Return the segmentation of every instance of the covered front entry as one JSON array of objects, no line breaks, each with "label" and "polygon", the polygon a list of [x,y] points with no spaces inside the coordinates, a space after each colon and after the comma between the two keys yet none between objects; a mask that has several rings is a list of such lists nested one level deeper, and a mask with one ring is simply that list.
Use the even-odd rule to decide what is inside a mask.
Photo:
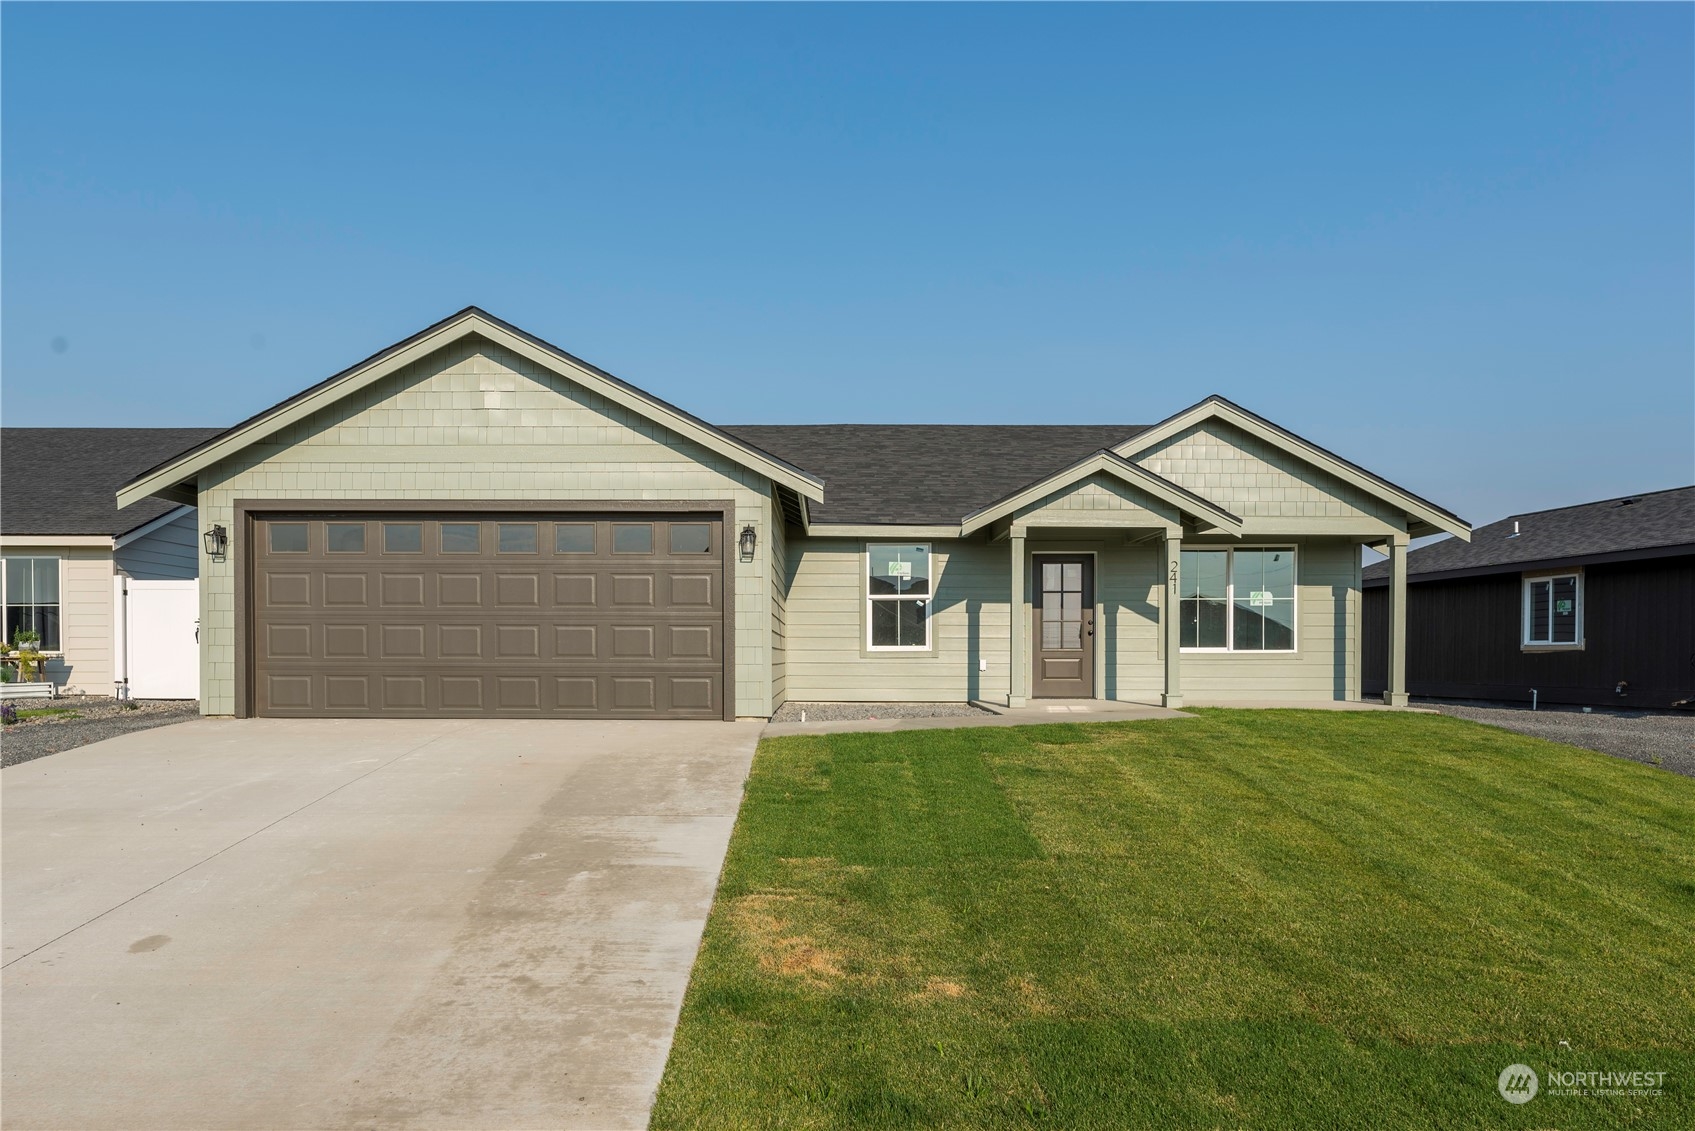
[{"label": "covered front entry", "polygon": [[271,717],[487,717],[720,718],[726,715],[726,556],[721,513],[576,513],[407,510],[392,511],[253,514],[246,537],[253,551],[248,658],[252,714]]},{"label": "covered front entry", "polygon": [[1034,618],[1033,695],[1037,698],[1092,698],[1095,694],[1095,558],[1089,554],[1037,554],[1033,555],[1034,575]]}]

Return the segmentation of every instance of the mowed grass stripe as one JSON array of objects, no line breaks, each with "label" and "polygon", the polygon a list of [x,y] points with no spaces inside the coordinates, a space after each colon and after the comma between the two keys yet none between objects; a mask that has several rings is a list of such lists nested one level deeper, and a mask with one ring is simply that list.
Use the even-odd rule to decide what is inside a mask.
[{"label": "mowed grass stripe", "polygon": [[[656,1127],[933,1127],[1680,1126],[1695,1123],[1695,1002],[1687,969],[1695,935],[1695,783],[1643,766],[1447,718],[1425,715],[1205,711],[1196,720],[786,738],[761,745],[653,1120]],[[1544,1096],[1518,1109],[1495,1094],[1495,1074],[1520,1059],[1542,1069],[1668,1071],[1665,1096],[1597,1099]]]}]

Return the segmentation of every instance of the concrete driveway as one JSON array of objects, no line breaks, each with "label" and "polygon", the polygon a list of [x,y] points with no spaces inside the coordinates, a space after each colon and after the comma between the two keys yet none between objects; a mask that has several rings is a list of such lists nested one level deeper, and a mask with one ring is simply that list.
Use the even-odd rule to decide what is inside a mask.
[{"label": "concrete driveway", "polygon": [[727,723],[205,720],[129,735],[4,770],[3,1123],[6,1128],[620,1128],[646,1125],[760,728]]}]

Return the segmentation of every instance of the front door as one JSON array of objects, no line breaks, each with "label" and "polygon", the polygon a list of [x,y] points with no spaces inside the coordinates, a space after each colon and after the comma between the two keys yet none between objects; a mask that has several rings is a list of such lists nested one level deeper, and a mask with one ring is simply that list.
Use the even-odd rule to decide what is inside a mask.
[{"label": "front door", "polygon": [[1094,698],[1094,558],[1090,555],[1038,555],[1033,558],[1036,587],[1034,650],[1034,696],[1040,698]]}]

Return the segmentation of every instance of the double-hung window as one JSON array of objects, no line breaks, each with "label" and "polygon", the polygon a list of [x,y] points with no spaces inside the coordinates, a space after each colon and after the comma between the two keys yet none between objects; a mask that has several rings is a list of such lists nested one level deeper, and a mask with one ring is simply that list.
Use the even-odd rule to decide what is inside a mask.
[{"label": "double-hung window", "polygon": [[1526,646],[1578,645],[1582,640],[1582,611],[1581,574],[1574,573],[1528,578],[1523,581],[1522,643]]},{"label": "double-hung window", "polygon": [[1295,551],[1288,547],[1183,550],[1181,555],[1179,607],[1181,647],[1186,650],[1253,652],[1295,651],[1296,644],[1296,574]]},{"label": "double-hung window", "polygon": [[55,653],[61,649],[59,576],[60,562],[59,557],[39,556],[35,557],[8,557],[4,559],[2,604],[4,609],[5,641],[15,643],[19,630],[33,630],[40,635],[39,650]]},{"label": "double-hung window", "polygon": [[926,544],[874,544],[867,545],[867,618],[868,646],[871,650],[894,650],[917,651],[929,649],[929,611],[931,592],[930,546]]}]

